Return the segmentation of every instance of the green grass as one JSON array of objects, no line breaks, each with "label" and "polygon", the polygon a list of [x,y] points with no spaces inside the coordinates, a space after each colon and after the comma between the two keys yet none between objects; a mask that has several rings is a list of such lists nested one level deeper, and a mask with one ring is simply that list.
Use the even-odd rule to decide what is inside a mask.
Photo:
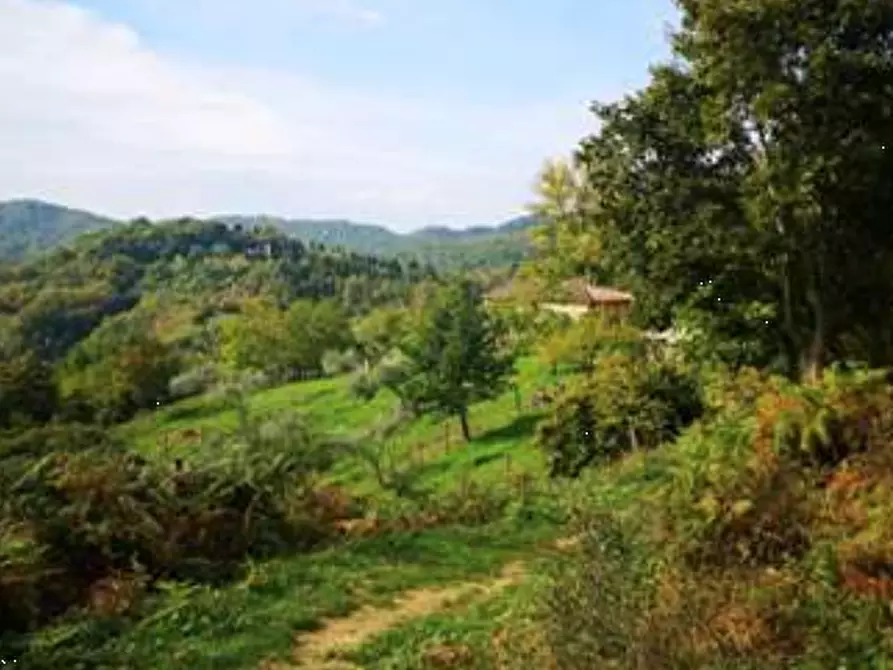
[{"label": "green grass", "polygon": [[[287,658],[297,631],[313,629],[324,618],[342,616],[363,605],[385,603],[403,591],[422,586],[464,581],[498,573],[505,564],[520,558],[533,559],[545,552],[543,542],[564,533],[559,522],[542,513],[526,520],[510,512],[504,521],[479,528],[449,527],[350,543],[313,554],[284,557],[249,566],[248,576],[239,583],[217,588],[171,584],[170,591],[152,596],[132,620],[81,618],[43,631],[32,640],[32,667],[159,668],[188,667],[192,670],[239,670],[256,667],[263,658]],[[528,408],[533,391],[551,382],[549,372],[530,359],[519,362],[517,379],[524,405],[519,412],[511,389],[494,400],[478,404],[469,412],[474,439],[468,446],[461,441],[457,422],[424,417],[404,427],[393,439],[393,449],[401,460],[424,451],[419,477],[432,491],[454,491],[466,481],[488,487],[507,484],[506,456],[511,455],[511,473],[544,474],[544,461],[532,442],[538,415]],[[348,377],[294,384],[253,394],[248,401],[252,414],[268,417],[291,412],[302,414],[313,428],[328,435],[360,435],[393,414],[395,399],[383,393],[367,404],[351,396]],[[206,459],[208,444],[173,443],[164,448],[163,435],[188,428],[228,434],[238,426],[238,415],[212,396],[191,399],[137,419],[119,429],[121,437],[147,457]],[[423,628],[409,634],[415,642],[401,638],[399,632],[387,642],[397,668],[417,650],[429,626],[446,627],[469,638],[482,633],[486,610],[474,610],[467,619],[461,616],[450,623],[419,623]],[[330,482],[345,486],[357,495],[381,494],[366,465],[351,457],[342,459],[327,476]],[[450,425],[450,449],[444,443],[445,425]]]},{"label": "green grass", "polygon": [[[77,662],[86,664],[82,667],[156,669],[188,667],[192,670],[239,670],[256,667],[263,659],[286,658],[293,647],[295,632],[316,628],[323,618],[343,616],[364,604],[386,604],[402,591],[422,586],[454,582],[495,575],[506,562],[536,556],[560,530],[546,520],[526,522],[508,520],[482,528],[443,528],[421,533],[377,537],[315,554],[275,560],[252,566],[243,582],[221,589],[179,586],[155,598],[142,611],[142,617],[134,622],[119,621],[107,624],[94,620],[81,620],[43,631],[34,642],[43,652],[23,659],[38,667],[77,667]],[[78,650],[78,656],[56,655],[67,649]]]},{"label": "green grass", "polygon": [[[298,412],[315,428],[333,435],[352,434],[387,416],[391,410],[390,400],[384,393],[370,403],[362,403],[351,396],[347,377],[292,384],[258,392],[250,396],[248,406],[252,414],[267,417],[290,412]],[[144,414],[119,429],[119,434],[135,448],[144,454],[152,456],[194,456],[195,448],[172,440],[169,451],[164,448],[165,435],[188,429],[204,430],[209,433],[232,433],[238,426],[238,415],[234,409],[224,407],[222,400],[212,395],[188,399],[154,413]]]},{"label": "green grass", "polygon": [[471,658],[457,666],[467,670],[489,670],[491,666],[489,656],[492,636],[500,627],[504,619],[512,610],[512,606],[518,595],[519,587],[511,587],[502,593],[485,601],[468,605],[410,622],[376,637],[356,650],[349,651],[338,656],[365,668],[375,668],[381,670],[417,670],[430,666],[425,661],[425,652],[441,647],[467,650]]},{"label": "green grass", "polygon": [[374,637],[355,649],[346,650],[337,656],[361,667],[379,670],[418,670],[430,667],[445,667],[426,660],[426,653],[440,649],[453,650],[467,654],[448,667],[465,670],[491,670],[493,666],[493,636],[513,621],[519,606],[530,603],[540,587],[541,576],[547,563],[554,559],[545,553],[527,564],[528,575],[523,582],[482,598],[473,596],[433,615],[410,621]]},{"label": "green grass", "polygon": [[[469,446],[463,443],[456,420],[425,417],[413,421],[392,438],[389,447],[400,460],[420,458],[420,481],[436,491],[454,488],[461,479],[469,476],[479,483],[494,483],[506,480],[506,455],[511,459],[511,471],[542,475],[545,467],[544,459],[531,443],[539,413],[530,410],[529,401],[534,390],[552,382],[550,373],[531,358],[519,361],[517,379],[523,406],[518,412],[514,392],[509,390],[494,400],[476,404],[469,413],[474,438]],[[294,412],[303,416],[314,429],[331,436],[358,436],[393,415],[396,400],[385,391],[370,402],[364,402],[352,396],[348,376],[293,384],[252,394],[248,402],[251,414],[268,417]],[[199,459],[207,455],[201,444],[188,445],[175,440],[165,447],[165,435],[186,429],[203,430],[206,434],[231,433],[239,422],[235,410],[226,408],[212,395],[187,400],[152,414],[142,415],[118,431],[135,449],[149,457]],[[366,465],[355,459],[345,458],[328,474],[329,482],[347,487],[360,495],[374,495],[377,487]]]}]

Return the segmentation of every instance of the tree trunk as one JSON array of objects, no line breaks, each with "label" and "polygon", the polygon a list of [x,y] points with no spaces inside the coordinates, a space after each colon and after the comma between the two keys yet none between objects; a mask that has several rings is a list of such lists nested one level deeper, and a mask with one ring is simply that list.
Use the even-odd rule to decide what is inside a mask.
[{"label": "tree trunk", "polygon": [[790,378],[795,379],[802,375],[802,361],[798,359],[799,352],[798,337],[794,319],[790,269],[790,264],[786,253],[783,260],[782,279],[782,305],[784,342],[783,343],[787,358],[787,373]]},{"label": "tree trunk", "polygon": [[812,308],[814,317],[812,338],[808,348],[804,353],[803,365],[801,371],[804,381],[810,384],[814,384],[822,381],[826,359],[827,325],[822,292],[823,280],[823,260],[820,252],[817,262],[816,272],[813,273],[811,285],[807,294],[808,300]]},{"label": "tree trunk", "polygon": [[812,340],[808,349],[804,353],[801,371],[803,381],[810,384],[816,384],[822,381],[825,365],[825,358],[826,350],[825,333],[821,308],[818,308],[816,316],[817,321]]},{"label": "tree trunk", "polygon": [[470,430],[468,422],[468,415],[467,408],[463,408],[459,413],[460,420],[462,433],[463,437],[466,442],[471,442],[471,437]]}]

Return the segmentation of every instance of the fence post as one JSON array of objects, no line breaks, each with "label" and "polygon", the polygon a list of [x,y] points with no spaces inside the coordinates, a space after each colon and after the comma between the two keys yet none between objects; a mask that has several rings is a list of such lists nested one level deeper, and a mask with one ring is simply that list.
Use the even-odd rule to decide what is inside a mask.
[{"label": "fence post", "polygon": [[505,453],[505,469],[506,479],[510,481],[512,472],[512,458],[510,453]]}]

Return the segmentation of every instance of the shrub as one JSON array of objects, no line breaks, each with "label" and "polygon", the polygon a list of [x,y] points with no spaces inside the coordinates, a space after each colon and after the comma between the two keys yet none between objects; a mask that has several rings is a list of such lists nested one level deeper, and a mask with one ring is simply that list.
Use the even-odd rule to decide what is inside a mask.
[{"label": "shrub", "polygon": [[[296,419],[260,424],[249,417],[236,443],[230,445],[225,458],[177,470],[160,463],[149,463],[110,446],[52,451],[42,459],[23,462],[14,481],[0,491],[0,600],[4,626],[20,629],[38,624],[78,603],[101,602],[111,607],[108,590],[136,597],[136,581],[167,579],[214,581],[230,577],[247,555],[267,555],[285,548],[307,550],[335,533],[335,519],[358,511],[355,502],[337,491],[317,492],[315,474],[328,467],[337,455]],[[13,455],[23,447],[16,444],[6,450]]]},{"label": "shrub", "polygon": [[372,375],[364,372],[357,372],[351,379],[350,388],[351,394],[355,397],[364,401],[368,401],[374,398],[379,391],[379,387],[376,381]]},{"label": "shrub", "polygon": [[734,401],[707,420],[688,428],[675,444],[589,475],[582,509],[583,551],[554,576],[553,588],[543,596],[538,623],[546,633],[541,657],[555,659],[555,667],[692,668],[884,667],[893,656],[889,603],[893,588],[893,538],[888,520],[893,507],[893,392],[883,372],[830,370],[822,384],[805,386],[749,374],[711,382],[713,390],[727,391]]},{"label": "shrub", "polygon": [[125,421],[143,409],[153,409],[159,404],[169,400],[169,382],[179,373],[180,357],[172,347],[158,340],[153,334],[137,331],[130,340],[104,342],[102,337],[97,337],[97,342],[88,339],[71,353],[59,370],[60,394],[65,403],[70,399],[92,410],[92,417],[105,425]]},{"label": "shrub", "polygon": [[322,367],[325,374],[329,376],[335,376],[352,372],[361,366],[361,360],[359,355],[354,348],[342,351],[332,350],[326,351],[322,358]]},{"label": "shrub", "polygon": [[701,415],[703,409],[698,386],[694,378],[683,374],[666,365],[649,365],[640,360],[620,355],[614,355],[600,359],[590,377],[577,382],[558,398],[551,414],[538,426],[537,441],[550,457],[552,475],[578,476],[583,469],[594,462],[611,458],[637,448],[652,448],[672,438]]},{"label": "shrub", "polygon": [[646,342],[640,331],[626,324],[614,323],[596,315],[591,315],[563,328],[556,328],[542,345],[540,351],[540,360],[551,366],[566,365],[577,371],[591,372],[598,359],[605,356],[620,355],[642,357],[647,351]]},{"label": "shrub", "polygon": [[552,574],[551,582],[543,594],[541,616],[543,620],[545,644],[551,651],[557,667],[563,670],[585,670],[603,667],[667,667],[665,658],[656,663],[645,663],[642,640],[650,604],[654,596],[654,569],[644,548],[639,546],[622,527],[611,519],[590,522],[583,534],[581,554],[576,559],[559,564]]},{"label": "shrub", "polygon": [[169,385],[169,391],[172,399],[179,400],[204,394],[213,389],[218,380],[217,370],[211,365],[204,365],[183,373],[172,379]]}]

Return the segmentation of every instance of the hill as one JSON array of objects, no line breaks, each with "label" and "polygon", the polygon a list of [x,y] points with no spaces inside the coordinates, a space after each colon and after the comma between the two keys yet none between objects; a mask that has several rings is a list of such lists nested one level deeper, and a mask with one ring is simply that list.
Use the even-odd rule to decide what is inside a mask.
[{"label": "hill", "polygon": [[19,259],[69,242],[82,234],[106,229],[118,225],[115,221],[87,212],[34,200],[15,200],[0,203],[0,259]]},{"label": "hill", "polygon": [[237,224],[248,227],[271,225],[302,241],[341,246],[351,251],[406,258],[412,258],[440,269],[503,267],[522,261],[527,255],[529,247],[526,233],[537,221],[532,217],[520,217],[496,226],[479,226],[458,230],[442,227],[428,227],[409,233],[397,233],[383,226],[340,220],[287,219],[269,216],[239,216],[235,215],[215,218],[230,224]]},{"label": "hill", "polygon": [[419,265],[305,244],[274,230],[239,230],[220,223],[183,220],[158,223],[138,222],[84,235],[67,247],[25,262],[0,266],[0,314],[8,319],[26,343],[48,359],[56,359],[87,335],[106,318],[139,309],[152,312],[154,321],[166,324],[165,332],[181,327],[188,333],[215,315],[237,311],[246,300],[260,298],[284,305],[300,299],[330,299],[355,314],[372,306],[405,299],[410,285],[433,274]]},{"label": "hill", "polygon": [[[519,262],[525,258],[528,247],[525,231],[536,222],[530,217],[521,217],[497,226],[479,226],[463,230],[454,230],[442,227],[431,227],[405,234],[397,233],[383,226],[340,220],[289,219],[264,215],[226,215],[212,218],[228,225],[249,228],[271,226],[298,240],[342,247],[349,252],[413,259],[442,269],[502,267]],[[83,233],[103,230],[122,224],[106,217],[36,200],[15,200],[0,204],[0,259],[19,260],[71,242]]]}]

